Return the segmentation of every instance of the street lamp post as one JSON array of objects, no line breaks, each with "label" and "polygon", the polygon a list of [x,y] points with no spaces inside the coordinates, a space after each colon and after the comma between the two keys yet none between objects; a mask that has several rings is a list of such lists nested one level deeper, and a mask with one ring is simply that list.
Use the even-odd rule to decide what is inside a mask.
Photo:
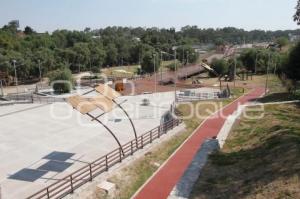
[{"label": "street lamp post", "polygon": [[235,56],[234,63],[234,89],[236,86],[236,69],[237,61],[236,63],[236,58]]},{"label": "street lamp post", "polygon": [[175,73],[174,84],[174,88],[175,102],[175,104],[177,99],[176,92],[176,85],[178,77],[177,72],[177,65],[176,58],[177,56],[176,47],[171,48],[174,50],[174,54],[173,55],[169,53],[165,52],[162,51],[161,53],[167,54],[171,56],[174,56],[174,67]]},{"label": "street lamp post", "polygon": [[161,57],[160,61],[161,59],[160,63],[161,61],[160,72],[160,77],[161,75],[160,81],[162,81],[162,72],[164,71],[162,71],[163,57],[163,52],[161,51],[160,53]]},{"label": "street lamp post", "polygon": [[175,101],[175,105],[177,100],[176,91],[176,89],[177,77],[178,79],[177,74],[178,76],[177,72],[177,68],[176,55],[177,51],[176,53],[176,48],[174,48],[174,65],[175,73],[174,88]]},{"label": "street lamp post", "polygon": [[256,52],[255,64],[255,68],[254,71],[256,76],[257,70],[257,63],[258,59],[257,61],[258,57],[258,52]]},{"label": "street lamp post", "polygon": [[17,61],[16,60],[12,60],[14,69],[15,77],[15,84],[17,92],[17,96],[19,92],[18,89],[18,81],[17,76],[16,63]]}]

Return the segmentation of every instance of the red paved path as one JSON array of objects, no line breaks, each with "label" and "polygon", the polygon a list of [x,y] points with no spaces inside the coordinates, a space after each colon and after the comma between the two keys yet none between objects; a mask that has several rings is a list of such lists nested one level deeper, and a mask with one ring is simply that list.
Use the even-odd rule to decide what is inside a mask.
[{"label": "red paved path", "polygon": [[[178,182],[192,160],[199,148],[206,139],[216,136],[222,127],[226,119],[226,117],[230,115],[237,109],[238,105],[244,104],[252,99],[254,99],[264,94],[264,89],[258,88],[253,90],[249,93],[241,97],[212,116],[199,126],[195,133],[185,142],[182,146],[160,169],[146,184],[137,194],[134,198],[137,199],[166,199],[173,188]],[[220,115],[221,111],[223,116]]]}]

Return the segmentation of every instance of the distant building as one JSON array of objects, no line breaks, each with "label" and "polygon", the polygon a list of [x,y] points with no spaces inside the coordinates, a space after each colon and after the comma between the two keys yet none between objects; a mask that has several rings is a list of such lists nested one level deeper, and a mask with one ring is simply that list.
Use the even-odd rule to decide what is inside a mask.
[{"label": "distant building", "polygon": [[214,44],[204,44],[200,45],[192,45],[192,47],[195,51],[196,52],[200,54],[204,54],[208,51],[214,48]]},{"label": "distant building", "polygon": [[134,37],[133,40],[137,42],[140,42],[142,40],[138,37]]},{"label": "distant building", "polygon": [[270,43],[266,42],[261,42],[263,43],[255,43],[253,44],[253,48],[267,48],[268,47]]},{"label": "distant building", "polygon": [[300,35],[289,34],[290,43],[291,42],[296,42],[300,41]]},{"label": "distant building", "polygon": [[102,36],[97,36],[95,35],[91,37],[94,39],[100,39],[101,37]]}]

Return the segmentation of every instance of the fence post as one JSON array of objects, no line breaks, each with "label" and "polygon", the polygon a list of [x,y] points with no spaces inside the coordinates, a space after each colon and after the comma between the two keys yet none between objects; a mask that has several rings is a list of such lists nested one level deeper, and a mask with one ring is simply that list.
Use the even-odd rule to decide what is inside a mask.
[{"label": "fence post", "polygon": [[152,131],[150,131],[150,143],[152,143]]},{"label": "fence post", "polygon": [[141,147],[143,150],[144,145],[143,138],[143,134],[141,137]]},{"label": "fence post", "polygon": [[106,154],[105,159],[106,171],[108,171],[108,156]]},{"label": "fence post", "polygon": [[[122,162],[122,151],[120,147],[119,150],[119,156],[120,160],[118,161]],[[124,153],[124,155],[125,155],[125,154]]]},{"label": "fence post", "polygon": [[71,189],[71,193],[75,192],[74,191],[73,182],[72,174],[70,177]]},{"label": "fence post", "polygon": [[132,142],[134,141],[131,141],[131,155],[133,155],[133,143]]},{"label": "fence post", "polygon": [[92,171],[91,164],[89,164],[89,168],[90,174],[89,172],[90,176],[90,180],[91,182],[93,178],[92,175]]},{"label": "fence post", "polygon": [[158,138],[160,138],[161,125],[161,123],[158,128]]},{"label": "fence post", "polygon": [[47,198],[49,199],[50,198],[49,189],[50,188],[45,189],[47,190]]}]

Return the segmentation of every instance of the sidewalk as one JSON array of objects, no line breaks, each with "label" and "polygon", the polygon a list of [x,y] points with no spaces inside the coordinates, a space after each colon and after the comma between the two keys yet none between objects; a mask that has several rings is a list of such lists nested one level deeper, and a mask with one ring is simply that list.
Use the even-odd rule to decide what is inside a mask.
[{"label": "sidewalk", "polygon": [[[226,106],[221,110],[213,115],[203,122],[193,134],[188,139],[167,161],[144,185],[137,193],[133,198],[136,199],[166,199],[169,195],[169,194],[180,179],[184,172],[188,167],[194,156],[202,144],[207,138],[211,138],[217,135],[223,125],[225,121],[227,116],[231,115],[236,109],[237,111],[238,106],[246,103],[251,100],[259,97],[264,94],[264,89],[258,88],[251,91],[247,94],[239,98],[230,104]],[[221,117],[220,112],[223,112]]]}]

